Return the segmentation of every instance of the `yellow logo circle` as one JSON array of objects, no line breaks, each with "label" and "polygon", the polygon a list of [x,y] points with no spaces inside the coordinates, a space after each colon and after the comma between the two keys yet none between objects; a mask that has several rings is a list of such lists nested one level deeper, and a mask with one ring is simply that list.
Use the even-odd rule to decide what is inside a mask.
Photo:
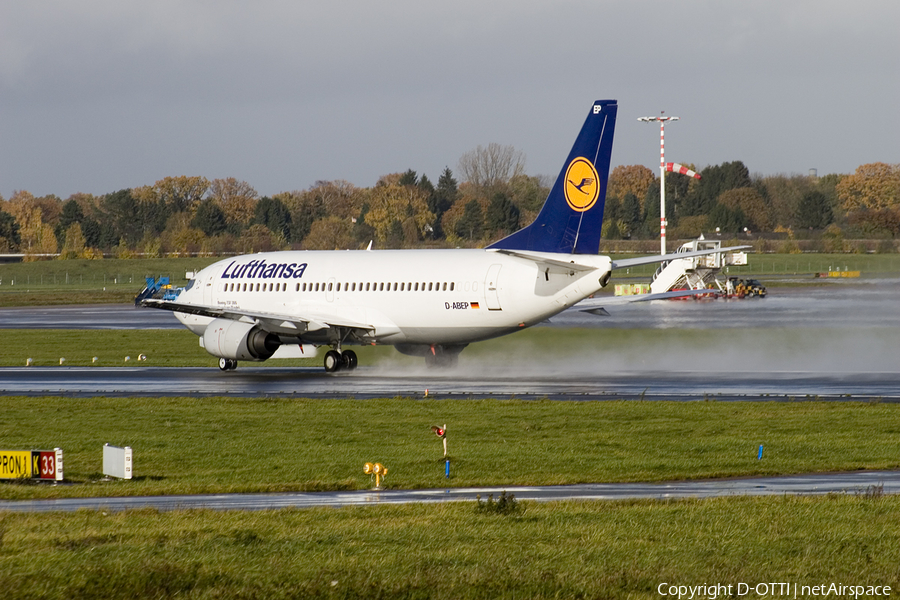
[{"label": "yellow logo circle", "polygon": [[599,197],[599,178],[596,170],[591,162],[583,157],[577,157],[571,162],[566,171],[564,193],[568,205],[577,212],[584,212],[593,207]]}]

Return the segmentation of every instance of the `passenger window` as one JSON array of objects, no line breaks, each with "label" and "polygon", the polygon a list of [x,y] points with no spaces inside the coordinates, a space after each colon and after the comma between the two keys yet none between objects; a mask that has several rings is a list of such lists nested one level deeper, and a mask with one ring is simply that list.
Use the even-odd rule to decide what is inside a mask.
[{"label": "passenger window", "polygon": [[366,291],[370,291],[370,283],[366,283]]},{"label": "passenger window", "polygon": [[332,283],[328,283],[328,291],[332,291],[332,287],[333,285]]},{"label": "passenger window", "polygon": [[455,283],[456,282],[451,282],[450,285],[450,291],[454,291]]}]

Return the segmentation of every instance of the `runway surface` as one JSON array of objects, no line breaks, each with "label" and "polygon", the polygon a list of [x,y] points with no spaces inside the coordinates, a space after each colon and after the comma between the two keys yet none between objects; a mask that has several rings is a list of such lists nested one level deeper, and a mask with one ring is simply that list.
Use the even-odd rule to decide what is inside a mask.
[{"label": "runway surface", "polygon": [[[651,329],[686,328],[714,329],[755,328],[814,328],[826,326],[839,326],[845,328],[879,326],[900,328],[900,281],[893,279],[854,280],[849,279],[812,285],[771,289],[768,298],[734,301],[662,301],[609,307],[610,317],[599,317],[570,309],[551,319],[549,325],[568,327]],[[169,311],[137,308],[130,305],[84,305],[52,307],[20,307],[0,309],[0,329],[181,329],[181,325]]]},{"label": "runway surface", "polygon": [[[353,373],[325,374],[322,368],[286,368],[242,363],[236,372],[224,373],[215,368],[105,367],[0,368],[0,395],[188,395],[357,397],[430,396],[438,398],[480,397],[512,397],[566,399],[655,399],[800,400],[808,398],[898,401],[900,397],[900,283],[895,278],[773,289],[769,298],[738,301],[663,301],[611,307],[607,318],[569,310],[538,326],[580,328],[587,332],[580,343],[585,345],[564,354],[518,342],[518,334],[504,338],[514,344],[488,356],[463,352],[458,370],[435,371],[393,360],[371,365],[365,363]],[[181,328],[172,313],[123,305],[0,309],[0,328]],[[672,330],[676,337],[645,339],[609,344],[609,329]],[[677,335],[680,330],[693,332],[682,341]]]},{"label": "runway surface", "polygon": [[96,498],[76,498],[24,501],[0,501],[0,511],[29,512],[66,512],[84,509],[117,511],[150,508],[162,511],[196,509],[229,510],[266,510],[288,508],[332,507],[465,501],[475,501],[479,494],[485,501],[490,493],[496,498],[504,491],[512,494],[519,500],[543,501],[705,498],[729,496],[816,495],[837,493],[878,495],[900,493],[900,471],[869,471],[864,472],[815,474],[714,480],[650,483],[619,483],[537,487],[454,488],[424,490],[401,490],[260,494],[237,494]]},{"label": "runway surface", "polygon": [[566,373],[477,373],[473,375],[457,372],[442,374],[363,367],[352,373],[329,375],[320,368],[241,368],[233,372],[224,373],[215,368],[93,367],[23,367],[0,369],[0,395],[133,396],[199,396],[347,398],[413,397],[438,399],[459,398],[543,398],[565,400],[661,399],[674,400],[858,400],[900,401],[900,373],[815,373],[787,372],[715,373],[691,371],[671,372],[619,372],[614,374]]}]

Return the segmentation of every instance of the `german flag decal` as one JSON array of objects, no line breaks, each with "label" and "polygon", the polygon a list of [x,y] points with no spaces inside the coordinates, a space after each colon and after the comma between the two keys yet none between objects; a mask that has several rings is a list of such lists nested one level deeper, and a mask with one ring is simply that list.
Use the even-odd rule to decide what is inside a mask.
[{"label": "german flag decal", "polygon": [[480,307],[478,302],[472,302],[470,306],[474,309],[479,309]]}]

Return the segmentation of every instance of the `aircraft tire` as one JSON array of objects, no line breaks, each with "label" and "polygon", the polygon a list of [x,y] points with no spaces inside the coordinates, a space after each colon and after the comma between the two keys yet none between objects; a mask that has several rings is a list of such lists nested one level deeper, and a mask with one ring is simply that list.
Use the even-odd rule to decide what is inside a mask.
[{"label": "aircraft tire", "polygon": [[358,365],[358,358],[355,352],[351,350],[347,350],[342,352],[342,368],[351,371],[356,369]]},{"label": "aircraft tire", "polygon": [[329,373],[335,372],[341,369],[343,365],[343,359],[340,353],[334,350],[329,350],[324,357],[324,363],[325,371]]},{"label": "aircraft tire", "polygon": [[231,371],[237,369],[237,360],[232,359],[220,358],[218,362],[219,368],[223,371]]}]

